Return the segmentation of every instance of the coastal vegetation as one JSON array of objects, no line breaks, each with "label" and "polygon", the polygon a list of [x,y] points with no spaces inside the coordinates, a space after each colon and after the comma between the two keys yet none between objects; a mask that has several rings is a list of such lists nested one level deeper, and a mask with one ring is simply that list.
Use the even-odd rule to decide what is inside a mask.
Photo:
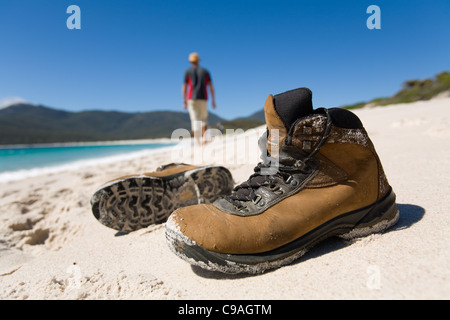
[{"label": "coastal vegetation", "polygon": [[446,94],[450,97],[450,72],[441,72],[432,79],[414,80],[405,81],[400,91],[391,97],[384,97],[378,98],[365,102],[360,102],[350,105],[341,106],[342,108],[353,109],[361,108],[367,106],[382,106],[401,103],[406,103],[423,100],[429,100],[441,94]]}]

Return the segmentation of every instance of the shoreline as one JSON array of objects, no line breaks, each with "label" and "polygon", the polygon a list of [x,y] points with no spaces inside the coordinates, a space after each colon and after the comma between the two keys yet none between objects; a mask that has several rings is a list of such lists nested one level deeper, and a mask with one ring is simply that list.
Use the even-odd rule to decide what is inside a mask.
[{"label": "shoreline", "polygon": [[[66,163],[48,166],[38,167],[27,169],[23,169],[11,171],[0,172],[0,183],[20,180],[23,179],[61,172],[77,170],[94,166],[109,164],[114,162],[127,160],[147,156],[151,156],[160,153],[168,152],[178,147],[175,143],[174,145],[158,147],[158,148],[135,151],[128,153],[119,153],[115,155],[108,155],[84,159],[76,160]],[[108,145],[122,145],[113,143]],[[159,142],[162,144],[165,142]]]},{"label": "shoreline", "polygon": [[[147,157],[154,157],[165,153],[164,160],[161,164],[166,164],[172,162],[185,162],[198,165],[204,163],[205,157],[223,165],[256,164],[259,158],[259,152],[255,150],[256,144],[247,153],[242,153],[237,157],[234,155],[239,143],[245,144],[250,136],[259,136],[265,130],[265,126],[261,126],[246,130],[242,133],[233,133],[226,135],[214,137],[212,142],[201,146],[193,145],[194,139],[184,137],[181,141],[175,142],[171,139],[139,140],[126,140],[110,141],[105,144],[99,141],[96,145],[128,145],[139,144],[144,141],[157,144],[173,143],[173,145],[112,155],[78,160],[68,163],[56,165],[11,171],[0,172],[0,184],[15,181],[69,171],[81,170],[101,165],[105,165],[132,160],[136,160]],[[66,144],[45,145],[47,147],[72,146],[96,146],[91,144],[72,143]],[[258,155],[257,157],[247,154],[251,152]]]},{"label": "shoreline", "polygon": [[143,139],[121,140],[107,140],[103,141],[81,142],[62,142],[48,143],[26,144],[2,145],[0,145],[0,149],[28,148],[62,147],[69,146],[83,146],[116,145],[131,145],[148,144],[171,143],[173,139],[169,138],[159,138],[155,139]]}]

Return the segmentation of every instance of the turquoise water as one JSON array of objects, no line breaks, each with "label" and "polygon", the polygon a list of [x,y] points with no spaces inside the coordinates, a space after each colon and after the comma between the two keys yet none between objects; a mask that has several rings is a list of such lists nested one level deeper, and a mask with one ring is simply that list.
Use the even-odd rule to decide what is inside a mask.
[{"label": "turquoise water", "polygon": [[170,143],[153,143],[149,144],[135,144],[113,145],[52,146],[0,148],[0,173],[51,167],[69,164],[77,161],[104,158],[117,155],[127,154],[139,151],[155,149],[174,145]]}]

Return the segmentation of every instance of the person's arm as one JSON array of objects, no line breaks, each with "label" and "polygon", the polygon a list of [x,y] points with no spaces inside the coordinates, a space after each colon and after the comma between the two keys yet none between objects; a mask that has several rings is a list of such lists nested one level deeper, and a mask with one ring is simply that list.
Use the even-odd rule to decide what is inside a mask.
[{"label": "person's arm", "polygon": [[211,81],[210,80],[209,84],[211,96],[212,102],[212,106],[214,110],[216,108],[215,97],[215,93],[213,85]]},{"label": "person's arm", "polygon": [[186,93],[186,88],[187,86],[185,81],[182,86],[182,90],[183,104],[183,108],[186,109],[187,109]]}]

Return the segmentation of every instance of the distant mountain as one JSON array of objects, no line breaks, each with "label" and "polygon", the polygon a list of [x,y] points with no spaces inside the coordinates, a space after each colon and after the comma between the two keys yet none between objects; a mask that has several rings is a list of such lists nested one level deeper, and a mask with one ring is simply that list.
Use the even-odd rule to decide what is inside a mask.
[{"label": "distant mountain", "polygon": [[245,118],[245,119],[249,120],[260,121],[265,122],[265,118],[264,109],[260,109],[262,110],[256,112]]},{"label": "distant mountain", "polygon": [[[19,103],[0,110],[0,145],[66,142],[95,141],[141,139],[170,137],[174,129],[182,128],[190,130],[190,120],[187,112],[158,111],[141,113],[131,113],[112,111],[94,111],[70,112],[46,107],[23,103]],[[220,122],[225,122],[222,118],[210,112],[208,120],[211,125],[215,125]]]},{"label": "distant mountain", "polygon": [[251,116],[237,118],[233,120],[229,121],[225,121],[221,122],[221,124],[225,130],[228,129],[234,129],[232,130],[240,129],[247,130],[251,128],[257,127],[265,124],[264,110],[263,109],[261,110],[256,112],[250,115]]}]

